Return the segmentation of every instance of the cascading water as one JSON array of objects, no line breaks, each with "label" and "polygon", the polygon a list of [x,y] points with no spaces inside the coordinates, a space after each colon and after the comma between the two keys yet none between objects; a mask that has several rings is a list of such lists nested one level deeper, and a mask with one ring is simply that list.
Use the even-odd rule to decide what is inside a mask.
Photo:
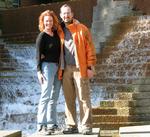
[{"label": "cascading water", "polygon": [[130,92],[134,90],[134,85],[136,81],[137,80],[145,77],[145,65],[150,59],[150,53],[149,55],[150,49],[150,16],[140,16],[137,21],[136,21],[134,26],[131,31],[127,33],[119,44],[115,46],[115,49],[111,51],[111,52],[107,58],[103,59],[101,65],[105,65],[104,75],[103,79],[106,80],[107,85],[101,88],[105,89],[102,91],[105,92],[107,97],[105,98],[108,99],[113,99],[113,96],[115,92],[123,90],[124,91],[130,91]]},{"label": "cascading water", "polygon": [[[0,96],[0,129],[5,130],[9,129],[13,129],[22,130],[25,135],[25,136],[35,132],[36,128],[36,119],[37,107],[40,95],[40,86],[37,78],[36,67],[35,53],[36,49],[34,44],[7,44],[3,47],[8,51],[7,56],[5,56],[5,59],[7,59],[7,62],[3,60],[1,63],[1,67],[5,71],[1,71],[0,74],[1,79],[0,82],[0,87],[1,91]],[[58,103],[58,113],[59,111],[58,119],[60,127],[63,127],[65,118],[64,117],[64,100],[62,91],[61,90],[60,97]],[[96,90],[92,92],[92,104],[95,105],[98,103],[100,98],[98,90]],[[4,69],[6,68],[7,70]]]}]

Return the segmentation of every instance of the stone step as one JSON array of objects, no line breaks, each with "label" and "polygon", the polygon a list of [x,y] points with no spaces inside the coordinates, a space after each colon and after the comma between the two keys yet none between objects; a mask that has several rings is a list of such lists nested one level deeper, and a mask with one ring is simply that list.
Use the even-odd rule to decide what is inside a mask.
[{"label": "stone step", "polygon": [[135,101],[119,100],[114,100],[110,101],[108,100],[104,100],[100,102],[100,106],[103,107],[113,107],[117,108],[126,107],[130,107],[134,106]]},{"label": "stone step", "polygon": [[15,68],[9,67],[2,67],[4,68],[0,68],[0,72],[3,71],[9,71],[7,72],[11,71],[15,71]]},{"label": "stone step", "polygon": [[[26,71],[30,70],[31,69],[35,69],[35,67],[29,66],[29,64],[24,62],[17,64],[17,62],[15,62],[9,61],[11,62],[7,62],[10,64],[6,64],[5,62],[0,63],[0,64],[2,67],[1,66],[0,71],[5,71],[5,70],[9,71],[10,70],[15,70],[13,69],[18,70],[22,70],[26,69]],[[7,61],[8,61],[8,60],[7,59]],[[13,59],[13,61],[14,61],[14,60]]]},{"label": "stone step", "polygon": [[[133,95],[133,99],[149,99],[150,97],[150,92],[146,92],[142,91],[143,92],[135,92]],[[146,85],[146,84],[145,83],[145,85]]]},{"label": "stone step", "polygon": [[[92,117],[96,117],[94,116],[98,117],[96,116],[107,115],[107,116],[114,115],[119,115],[118,112],[118,110],[121,110],[119,108],[103,107],[100,107],[96,108],[92,108]],[[122,110],[121,111],[123,115],[124,113],[124,111]],[[128,108],[123,108],[127,111]],[[126,114],[125,113],[125,115],[126,115]]]},{"label": "stone step", "polygon": [[141,92],[149,92],[150,90],[150,89],[149,85],[144,85],[132,84],[118,83],[120,84],[116,83],[109,83],[111,82],[107,83],[101,83],[96,79],[92,79],[94,80],[90,83],[94,86],[96,86],[101,88],[101,90],[102,88],[104,92],[108,94],[109,92],[110,96],[112,93],[114,98],[114,93],[117,92],[134,92],[132,91]]},{"label": "stone step", "polygon": [[[145,116],[150,115],[150,106],[146,106],[146,107],[144,106],[140,106],[142,107],[126,107],[118,108],[104,107],[100,107],[94,110],[95,114],[94,112],[92,116],[99,115],[99,116],[102,115],[114,115],[123,116],[136,115],[140,115],[144,116],[143,115]],[[112,113],[111,111],[112,109]]]},{"label": "stone step", "polygon": [[[135,65],[139,66],[138,65],[142,67],[140,68],[137,67],[135,70],[130,69],[130,71],[128,67],[129,67],[134,64],[126,64],[125,65],[126,69],[123,69],[122,67],[123,63],[118,64],[121,66],[119,67],[117,67],[117,64],[111,64],[107,65],[109,64],[106,64],[102,63],[104,64],[99,64],[97,63],[96,67],[95,65],[96,73],[97,78],[99,74],[99,77],[103,76],[108,77],[106,76],[111,76],[111,74],[115,74],[115,75],[117,74],[121,76],[122,76],[127,73],[128,75],[130,74],[134,74],[132,73],[139,74],[135,72],[138,71],[140,74],[140,71],[144,71],[144,69],[145,67],[147,71],[144,73],[146,74],[150,72],[149,62],[148,64],[148,62],[144,64],[142,63],[135,64]],[[149,78],[150,76],[148,75],[142,77],[145,77],[143,78],[140,78],[140,75],[139,78],[137,79],[137,83],[141,81],[140,80],[144,79],[144,78]],[[115,73],[113,69],[113,68],[115,68]]]},{"label": "stone step", "polygon": [[97,123],[93,123],[93,127],[96,128],[98,128],[99,126],[100,130],[117,130],[121,127],[131,126],[142,125],[146,125],[150,124],[150,122],[144,122],[146,121],[142,122],[125,122],[127,123],[123,122],[115,123],[117,122],[112,123],[114,122],[109,122]]},{"label": "stone step", "polygon": [[119,93],[115,93],[114,96],[115,99],[120,100],[126,100],[139,99],[149,99],[150,97],[150,92],[135,92],[131,93],[123,92],[124,93],[120,92]]},{"label": "stone step", "polygon": [[148,116],[144,115],[145,116],[139,115],[134,115],[126,116],[112,115],[96,115],[92,117],[93,121],[93,123],[97,123],[110,122],[116,123],[123,122],[139,122],[150,121],[150,118],[148,114]]},{"label": "stone step", "polygon": [[[109,53],[110,54],[116,55],[114,54],[117,53],[119,50],[120,52],[120,54],[128,53],[132,52],[133,56],[137,54],[139,54],[139,56],[145,56],[143,55],[148,56],[149,56],[150,47],[149,49],[148,45],[144,45],[144,44],[139,47],[135,47],[136,51],[137,52],[133,53],[132,49],[131,49],[127,47],[122,44],[122,45],[121,49],[119,46],[116,45],[120,43],[115,42],[117,43],[113,42],[108,42],[104,44],[105,46],[102,50],[98,57],[104,58],[109,57]],[[121,43],[120,44],[121,46]]]},{"label": "stone step", "polygon": [[[149,78],[149,75],[145,76],[141,76],[143,75],[139,73],[142,73],[142,69],[143,69],[144,72],[144,67],[143,67],[144,65],[142,67],[142,68],[138,68],[135,70],[128,69],[124,70],[123,69],[121,70],[118,66],[118,68],[116,67],[115,69],[115,73],[113,69],[112,70],[108,67],[110,66],[102,65],[104,66],[100,66],[100,64],[98,64],[95,66],[96,72],[96,76],[93,78],[96,78],[100,80],[101,78],[102,77],[106,79],[109,78],[107,79],[112,79],[114,78],[112,78],[115,74],[115,78],[114,79],[125,78],[128,79],[130,76],[130,79],[132,75],[134,79],[135,79],[137,80],[132,83],[136,85],[139,84],[141,84],[142,80],[142,79]],[[150,69],[148,69],[146,73],[149,73],[150,71]],[[145,81],[148,83],[142,83],[145,84],[149,84],[149,81]],[[114,67],[117,65],[112,66],[114,65],[111,65],[112,69]],[[105,70],[103,69],[105,66]],[[106,69],[107,67],[107,71]],[[140,81],[141,79],[141,83]]]},{"label": "stone step", "polygon": [[35,47],[35,43],[27,44],[26,43],[18,44],[17,43],[11,44],[7,43],[6,45],[5,43],[5,49],[16,49],[14,50],[25,49],[31,47]]},{"label": "stone step", "polygon": [[[131,57],[127,58],[117,58],[116,56],[116,59],[113,55],[111,56],[110,54],[111,58],[110,57],[106,57],[102,56],[102,58],[99,58],[96,65],[96,68],[100,70],[101,68],[103,69],[105,67],[109,69],[111,67],[119,68],[121,69],[119,70],[123,69],[119,67],[121,67],[124,65],[126,66],[124,67],[128,67],[128,66],[130,67],[134,65],[134,64],[136,65],[140,65],[142,68],[143,70],[144,68],[148,63],[149,66],[149,60],[145,58],[150,58],[150,55],[147,56],[145,55],[138,56],[140,57],[138,59],[136,56],[129,58]],[[129,68],[126,69],[130,70],[129,69],[131,70],[129,71],[135,71],[133,70],[132,70]],[[148,67],[145,69],[150,70],[150,68]],[[135,67],[138,69],[138,66]],[[124,68],[123,71],[125,71]]]},{"label": "stone step", "polygon": [[5,62],[11,62],[15,61],[16,63],[16,59],[12,58],[0,58],[0,61]]},{"label": "stone step", "polygon": [[17,130],[0,130],[0,136],[3,137],[22,137],[22,135],[21,131]]},{"label": "stone step", "polygon": [[142,126],[136,126],[122,127],[119,128],[119,133],[120,137],[149,137],[150,135],[150,125],[144,125]]},{"label": "stone step", "polygon": [[[117,64],[123,65],[123,64],[127,65],[129,64],[130,66],[136,64],[134,65],[138,64],[143,66],[144,65],[148,63],[149,63],[149,59],[145,59],[148,58],[150,58],[150,54],[148,55],[139,55],[138,57],[134,55],[132,57],[124,58],[114,57],[116,56],[112,54],[110,59],[110,57],[105,57],[109,55],[104,54],[106,55],[102,55],[102,57],[98,59],[97,63],[97,67],[98,66],[104,65],[108,67],[114,65],[112,66],[117,67]],[[147,69],[149,69],[148,67]]]},{"label": "stone step", "polygon": [[[98,60],[99,58],[100,63],[102,59],[109,58],[109,55],[112,54],[113,58],[116,59],[119,57],[115,56],[115,52],[116,53],[120,51],[120,54],[125,54],[123,53],[131,52],[131,49],[123,48],[125,49],[119,49],[118,47],[114,47],[114,48],[110,46],[107,47],[109,48],[105,47],[108,49],[102,49],[102,52],[98,55],[97,56]],[[135,59],[133,58],[140,59],[142,57],[147,57],[147,59],[150,55],[149,51],[150,53],[150,47],[149,49],[143,48],[139,48],[135,50],[137,51],[136,52],[132,54],[131,58]],[[118,58],[123,60],[125,58]],[[136,56],[138,53],[139,56],[138,57]]]},{"label": "stone step", "polygon": [[114,99],[117,100],[130,100],[135,99],[133,97],[135,93],[136,95],[136,93],[122,92],[116,92],[118,93],[114,93]]},{"label": "stone step", "polygon": [[[131,49],[122,45],[122,46],[121,48],[116,45],[119,44],[119,41],[114,42],[116,41],[112,42],[107,42],[103,43],[104,47],[101,51],[102,52],[97,54],[97,58],[102,58],[103,56],[103,58],[109,57],[109,53],[110,54],[114,53],[113,54],[119,51],[122,53],[127,52],[131,52]],[[142,44],[144,45],[140,45],[140,47],[135,47],[136,51],[135,54],[144,55],[146,56],[149,55],[150,48],[149,48],[147,44]]]},{"label": "stone step", "polygon": [[140,85],[136,85],[135,87],[135,91],[138,92],[149,92],[150,90],[150,85],[148,84],[149,85],[144,84],[142,85],[141,83]]},{"label": "stone step", "polygon": [[[139,65],[144,68],[146,65],[150,65],[148,64],[150,63],[145,61],[145,62],[140,61],[142,62],[131,63],[133,62],[129,63],[131,62],[121,63],[114,62],[109,59],[108,58],[107,63],[101,63],[97,62],[97,66],[96,66],[100,71],[100,69],[105,70],[114,68],[117,69],[118,67],[118,70],[128,70],[130,66],[131,67],[132,66],[133,68],[133,65],[136,66],[134,65],[138,66]],[[124,69],[120,68],[124,66]]]},{"label": "stone step", "polygon": [[[114,85],[118,86],[118,84],[133,84],[133,81],[138,79],[133,77],[135,75],[131,76],[128,76],[128,78],[120,77],[113,79],[115,78],[105,77],[104,75],[104,78],[102,78],[98,76],[96,76],[94,81],[96,82],[94,83],[100,83],[104,85],[106,84],[110,85],[114,84],[112,85],[116,86]],[[145,77],[140,77],[140,76],[138,77],[143,78]]]},{"label": "stone step", "polygon": [[93,123],[93,127],[95,128],[99,128],[98,127],[102,130],[118,130],[120,127],[133,126],[141,125],[150,124],[150,122],[149,121],[145,122],[146,121],[142,122],[125,122],[127,123],[123,122],[116,123],[110,122],[97,123]]},{"label": "stone step", "polygon": [[117,113],[117,109],[113,108],[104,108],[99,107],[95,108],[92,108],[92,113],[93,117],[95,115],[116,115]]},{"label": "stone step", "polygon": [[0,72],[1,74],[1,71],[3,76],[3,72],[7,72],[5,73],[15,71],[25,72],[26,70],[26,72],[30,71],[34,71],[36,70],[31,67],[23,66],[25,67],[4,67],[0,68]]},{"label": "stone step", "polygon": [[[60,131],[57,133],[51,134],[50,137],[90,137],[88,136],[90,135],[82,135],[80,130],[78,134],[63,134],[62,131]],[[99,128],[93,128],[93,134],[91,135],[89,136],[91,137],[98,137],[99,132]],[[44,135],[40,135],[37,133],[35,133],[29,136],[27,137],[46,137]]]},{"label": "stone step", "polygon": [[[6,85],[7,87],[8,85],[8,87],[13,85],[14,88],[17,86],[18,89],[20,85],[29,85],[35,83],[39,82],[38,81],[38,79],[36,77],[32,76],[23,77],[19,76],[21,77],[14,77],[4,78],[0,79],[1,83],[0,86],[4,85],[3,88],[3,91],[5,87],[7,89]],[[0,89],[1,91],[2,89],[2,88]]]},{"label": "stone step", "polygon": [[[110,78],[111,76],[109,76],[110,77],[104,75],[103,77],[105,78],[103,79],[98,75],[94,77],[93,80],[93,84],[95,85],[99,83],[100,84],[106,86],[104,87],[108,87],[107,85],[108,83],[109,87],[112,87],[113,84],[115,87],[119,87],[123,85],[128,85],[126,84],[130,85],[129,84],[132,86],[136,86],[140,87],[138,86],[143,85],[141,84],[139,84],[135,82],[136,80],[144,78],[144,76],[140,76],[137,78],[134,77],[134,75],[128,76],[128,78],[125,78],[125,76],[115,78],[115,79]],[[143,84],[144,85],[150,85],[148,84]],[[142,90],[145,91],[147,90]],[[112,78],[113,76],[112,74]],[[139,89],[138,90],[139,92]]]},{"label": "stone step", "polygon": [[124,100],[115,100],[111,101],[105,100],[107,101],[102,101],[100,102],[100,106],[105,107],[113,107],[117,108],[126,107],[149,107],[150,105],[149,99],[139,99],[137,100],[128,101]]},{"label": "stone step", "polygon": [[[105,65],[98,67],[96,67],[96,75],[93,79],[97,80],[94,82],[104,83],[106,83],[110,84],[107,82],[113,83],[113,82],[117,84],[117,83],[124,84],[122,83],[126,84],[141,85],[141,83],[136,83],[137,80],[144,79],[145,77],[149,77],[150,75],[145,76],[145,72],[143,73],[144,70],[143,65],[141,69],[137,68],[136,70],[131,71],[133,65],[128,65],[124,66],[124,69],[122,64],[120,64],[120,68],[115,67],[115,65],[112,65],[109,67]],[[121,71],[121,69],[124,70],[126,69],[126,72]],[[104,67],[106,71],[105,71],[103,75]],[[147,71],[148,75],[150,71],[149,69],[148,71],[147,69],[148,72]],[[144,85],[148,85],[149,83],[147,84],[142,84]],[[141,65],[140,63],[139,66]],[[115,72],[112,72],[113,71]]]},{"label": "stone step", "polygon": [[20,43],[26,43],[35,42],[35,40],[37,36],[37,32],[25,32],[27,33],[23,33],[15,34],[16,33],[12,34],[2,35],[3,38],[5,42]]},{"label": "stone step", "polygon": [[6,49],[0,49],[0,54],[9,54],[8,50]]},{"label": "stone step", "polygon": [[111,95],[112,93],[114,98],[114,93],[117,92],[132,92],[136,89],[133,87],[137,85],[127,84],[123,84],[109,83],[100,83],[94,79],[93,78],[93,82],[91,84],[94,86],[100,87],[106,94],[110,94]]},{"label": "stone step", "polygon": [[100,130],[100,137],[116,137],[113,135],[117,135],[115,134],[119,135],[119,130]]},{"label": "stone step", "polygon": [[8,53],[4,52],[6,53],[0,53],[0,58],[11,58],[10,54],[7,52]]},{"label": "stone step", "polygon": [[[104,73],[106,77],[108,73],[109,74],[114,74],[112,75],[117,74],[121,75],[125,74],[125,72],[129,75],[134,73],[137,74],[139,73],[140,74],[140,72],[143,72],[141,75],[138,75],[139,77],[142,76],[142,74],[145,74],[143,73],[148,74],[149,74],[150,71],[149,62],[133,63],[118,63],[118,65],[116,61],[116,63],[112,62],[111,62],[108,58],[107,63],[101,63],[97,62],[97,66],[96,64],[95,68],[97,72],[97,76],[99,75],[101,76],[102,74],[100,73]],[[145,78],[148,77],[150,77],[149,75],[146,75]],[[132,69],[133,65],[135,69]],[[143,71],[146,69],[148,71]],[[139,80],[140,80],[140,78],[136,79]],[[140,68],[138,67],[139,65],[140,67]]]},{"label": "stone step", "polygon": [[[18,77],[23,76],[27,77],[25,76],[36,76],[37,71],[35,70],[28,70],[20,71],[22,70],[18,71],[19,70],[15,71],[17,70],[10,71],[12,70],[8,71],[6,71],[6,68],[5,71],[0,71],[0,75],[1,79],[3,76],[4,78],[7,77],[17,76]],[[32,72],[32,73],[31,74],[31,72]]]},{"label": "stone step", "polygon": [[120,22],[124,22],[137,21],[139,17],[140,16],[125,16],[121,18],[120,21]]},{"label": "stone step", "polygon": [[[22,113],[20,114],[10,114],[8,118],[7,119],[8,121],[14,123],[12,122],[19,123],[25,121],[29,123],[30,123],[34,122],[33,123],[37,120],[36,119],[37,114],[29,113]],[[31,104],[33,103],[29,101],[25,103],[27,104],[26,105],[31,105],[31,106],[36,104]],[[24,105],[26,104],[22,104]]]},{"label": "stone step", "polygon": [[135,83],[138,84],[146,85],[150,84],[150,77],[144,77],[146,78],[136,80]]}]

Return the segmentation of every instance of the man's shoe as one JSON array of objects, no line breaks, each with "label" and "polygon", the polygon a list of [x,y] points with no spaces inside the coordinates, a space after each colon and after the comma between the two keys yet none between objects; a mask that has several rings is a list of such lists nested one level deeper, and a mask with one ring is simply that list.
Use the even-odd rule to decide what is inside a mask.
[{"label": "man's shoe", "polygon": [[78,128],[74,127],[70,127],[63,130],[64,135],[65,134],[74,134],[79,133]]},{"label": "man's shoe", "polygon": [[82,130],[82,134],[85,135],[91,135],[92,133],[92,128],[86,127],[88,128],[85,128]]}]

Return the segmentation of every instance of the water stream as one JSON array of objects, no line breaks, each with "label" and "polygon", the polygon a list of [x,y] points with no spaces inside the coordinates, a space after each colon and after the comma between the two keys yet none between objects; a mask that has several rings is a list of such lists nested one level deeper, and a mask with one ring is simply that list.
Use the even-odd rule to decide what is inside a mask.
[{"label": "water stream", "polygon": [[[9,68],[9,71],[1,71],[0,74],[1,79],[0,80],[0,86],[1,92],[0,103],[1,101],[0,108],[0,129],[5,130],[9,129],[14,130],[12,129],[22,130],[25,136],[35,132],[36,128],[36,119],[37,107],[40,95],[40,86],[37,78],[36,71],[36,66],[35,53],[36,49],[34,44],[6,44],[4,49],[8,50],[9,54],[8,57],[7,55],[8,60],[7,62],[3,61],[1,67],[5,68],[5,67]],[[64,99],[62,89],[61,91],[58,103],[58,119],[60,127],[63,127],[65,119],[64,118]],[[99,90],[95,90],[91,92],[92,94],[92,106],[97,105],[100,100]]]},{"label": "water stream", "polygon": [[[123,91],[128,90],[134,90],[134,87],[135,81],[141,78],[144,78],[146,70],[145,66],[150,60],[150,16],[140,16],[135,24],[131,31],[127,33],[124,37],[115,48],[115,49],[111,51],[107,58],[103,59],[101,65],[105,65],[105,68],[103,73],[104,75],[103,80],[105,80],[106,86],[102,86],[103,90],[104,94],[105,92],[106,99],[109,99],[109,94],[110,94],[110,99],[114,99],[111,95],[112,94],[116,91],[116,92],[121,91],[121,87]],[[102,70],[98,72],[100,74]]]}]

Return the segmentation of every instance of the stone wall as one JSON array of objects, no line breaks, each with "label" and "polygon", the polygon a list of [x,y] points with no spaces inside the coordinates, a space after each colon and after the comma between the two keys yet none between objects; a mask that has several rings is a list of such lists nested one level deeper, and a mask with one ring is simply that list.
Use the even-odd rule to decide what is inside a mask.
[{"label": "stone wall", "polygon": [[3,11],[1,11],[1,18],[2,30],[3,34],[10,34],[28,32],[33,32],[38,31],[38,18],[41,12],[48,9],[55,11],[55,12],[59,17],[59,10],[62,4],[67,3],[71,5],[74,12],[74,16],[81,22],[88,26],[89,28],[91,27],[93,12],[93,6],[97,5],[96,4],[96,0],[71,0],[73,1],[64,2],[49,4],[35,5],[28,7],[24,7],[16,9],[12,9]]},{"label": "stone wall", "polygon": [[138,10],[142,11],[143,14],[150,14],[150,6],[149,8],[150,4],[150,0],[130,0],[131,5],[132,5],[134,10]]},{"label": "stone wall", "polygon": [[45,4],[46,3],[57,2],[57,1],[61,2],[62,1],[70,1],[68,0],[43,0],[43,1],[41,0],[21,0],[20,3],[20,5],[21,7],[34,5],[42,3],[44,1]]},{"label": "stone wall", "polygon": [[37,0],[21,0],[20,5],[21,6],[29,6],[33,5],[38,4]]}]

